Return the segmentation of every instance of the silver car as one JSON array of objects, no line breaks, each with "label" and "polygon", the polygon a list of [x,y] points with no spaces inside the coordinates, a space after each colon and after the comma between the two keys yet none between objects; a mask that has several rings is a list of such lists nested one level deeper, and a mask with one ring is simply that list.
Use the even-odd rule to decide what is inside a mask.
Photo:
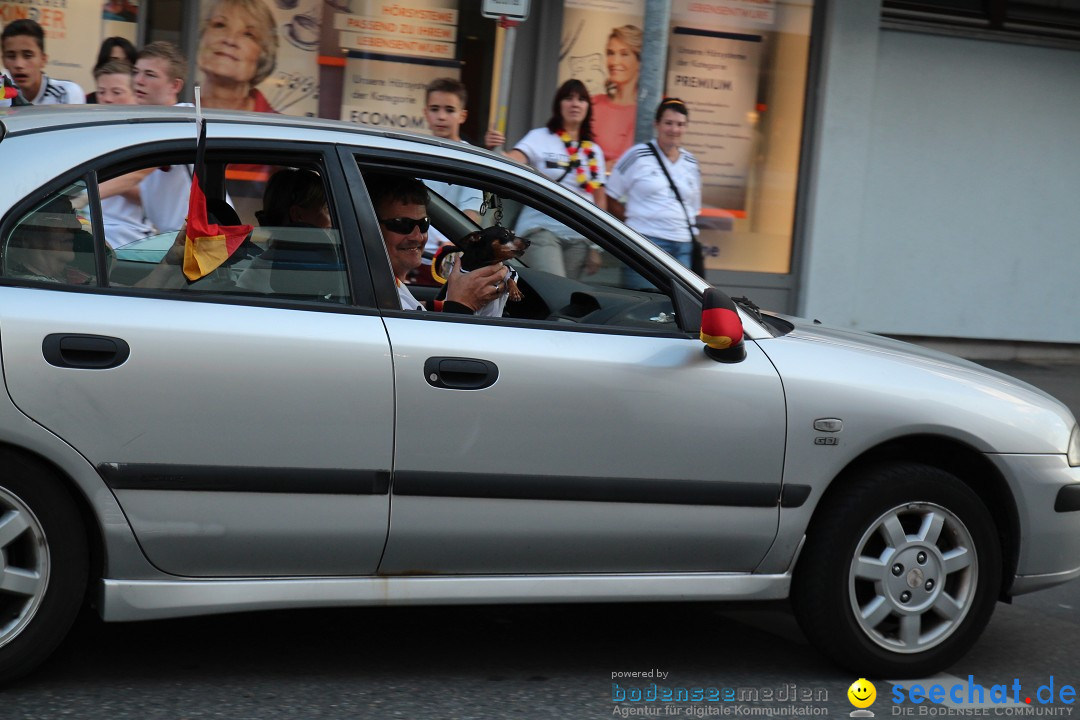
[{"label": "silver car", "polygon": [[[735,304],[611,217],[529,169],[468,146],[339,123],[268,115],[209,113],[204,183],[213,220],[254,226],[241,248],[202,278],[188,281],[168,257],[183,220],[143,222],[186,205],[196,141],[193,108],[13,108],[0,115],[0,348],[5,389],[0,407],[0,678],[26,672],[51,653],[87,600],[110,622],[282,608],[473,603],[770,600],[790,597],[801,627],[823,654],[863,676],[926,676],[958,660],[986,626],[996,602],[1080,576],[1080,430],[1065,406],[1038,390],[965,361],[890,340],[759,312],[745,299]],[[453,240],[481,226],[506,225],[535,240],[516,265],[524,298],[494,317],[403,310],[369,192],[389,176],[431,182],[430,222]],[[326,204],[329,226],[268,219],[263,194],[272,176],[300,170],[315,178]],[[529,267],[546,232],[602,252],[599,272],[575,276]],[[483,192],[479,221],[460,212],[441,191],[447,183]],[[430,303],[439,289],[421,277],[410,293]],[[151,175],[182,189],[164,194],[143,184]],[[143,187],[139,202],[117,187]]]}]

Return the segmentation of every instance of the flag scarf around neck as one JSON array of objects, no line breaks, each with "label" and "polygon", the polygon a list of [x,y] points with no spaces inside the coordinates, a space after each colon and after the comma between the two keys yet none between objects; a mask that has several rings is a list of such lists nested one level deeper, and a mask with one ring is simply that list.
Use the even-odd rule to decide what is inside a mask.
[{"label": "flag scarf around neck", "polygon": [[205,161],[206,123],[202,121],[198,139],[196,158],[189,199],[189,208],[187,216],[183,272],[189,282],[193,282],[205,276],[218,267],[235,252],[253,228],[249,225],[228,226],[209,223],[205,189],[202,184],[206,175]]}]

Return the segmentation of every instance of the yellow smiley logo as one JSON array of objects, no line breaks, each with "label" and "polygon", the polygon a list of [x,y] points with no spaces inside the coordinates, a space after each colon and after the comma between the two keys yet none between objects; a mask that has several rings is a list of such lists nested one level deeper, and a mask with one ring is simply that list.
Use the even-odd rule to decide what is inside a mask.
[{"label": "yellow smiley logo", "polygon": [[864,709],[868,707],[874,703],[876,699],[876,689],[874,685],[864,678],[860,678],[849,687],[847,693],[849,700],[854,707]]}]

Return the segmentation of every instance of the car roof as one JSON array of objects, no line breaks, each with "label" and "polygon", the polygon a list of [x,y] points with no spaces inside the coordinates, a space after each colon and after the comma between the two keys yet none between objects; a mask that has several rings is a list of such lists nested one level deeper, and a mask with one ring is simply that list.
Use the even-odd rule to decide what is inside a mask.
[{"label": "car roof", "polygon": [[[195,107],[188,106],[90,105],[54,105],[13,107],[0,109],[0,143],[6,137],[64,129],[93,126],[156,123],[195,123]],[[343,121],[319,118],[300,117],[271,113],[203,109],[203,117],[210,123],[221,122],[247,125],[344,132],[365,136],[396,138],[409,141],[451,147],[458,149],[476,147],[410,131],[376,128]]]}]

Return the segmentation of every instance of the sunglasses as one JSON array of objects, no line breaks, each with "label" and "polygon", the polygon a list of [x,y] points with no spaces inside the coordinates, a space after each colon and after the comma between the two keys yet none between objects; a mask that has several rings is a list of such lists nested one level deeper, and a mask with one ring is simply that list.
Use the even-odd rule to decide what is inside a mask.
[{"label": "sunglasses", "polygon": [[414,228],[418,227],[422,233],[426,233],[430,226],[430,221],[428,217],[424,217],[420,219],[416,219],[404,217],[379,219],[379,221],[382,225],[392,232],[403,235],[411,234]]}]

